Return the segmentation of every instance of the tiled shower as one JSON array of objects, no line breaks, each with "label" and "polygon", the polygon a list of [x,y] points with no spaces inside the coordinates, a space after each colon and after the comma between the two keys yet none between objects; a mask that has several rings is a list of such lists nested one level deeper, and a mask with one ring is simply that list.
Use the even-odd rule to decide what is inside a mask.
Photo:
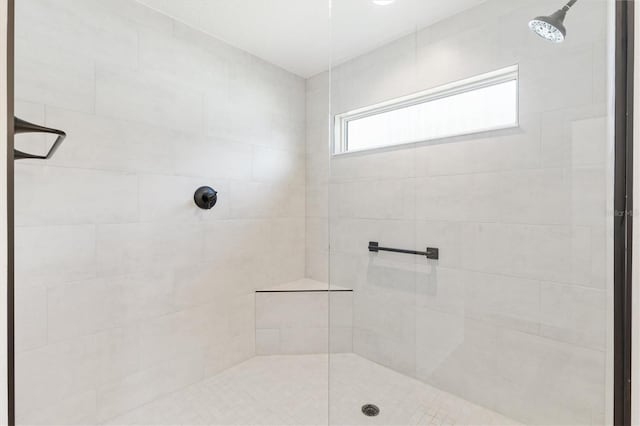
[{"label": "tiled shower", "polygon": [[[393,6],[421,10],[421,1],[400,0],[383,5],[367,0],[308,1],[325,9],[328,54],[315,74],[302,76],[203,29],[195,13],[175,16],[176,0],[18,0],[16,6],[16,116],[66,131],[67,138],[51,160],[20,160],[15,169],[16,271],[16,411],[18,424],[314,424],[603,425],[611,411],[611,206],[613,198],[611,21],[613,0],[581,0],[567,13],[567,40],[555,46],[528,30],[529,19],[563,6],[552,0],[465,0],[427,24],[391,34],[345,58],[337,55],[350,33],[359,33],[353,10],[374,7],[375,18],[393,25]],[[517,69],[517,125],[354,152],[337,152],[337,116],[505,69]],[[15,140],[22,151],[46,151],[50,139],[40,135],[21,135]],[[205,185],[217,190],[217,204],[208,211],[194,205],[194,191]],[[439,259],[367,249],[374,242],[415,252],[437,246]],[[286,0],[242,0],[248,6],[284,7]],[[375,403],[380,415],[368,418],[361,407]],[[208,7],[222,11],[232,3],[210,2]],[[188,0],[185,9],[203,7],[202,1]]]}]

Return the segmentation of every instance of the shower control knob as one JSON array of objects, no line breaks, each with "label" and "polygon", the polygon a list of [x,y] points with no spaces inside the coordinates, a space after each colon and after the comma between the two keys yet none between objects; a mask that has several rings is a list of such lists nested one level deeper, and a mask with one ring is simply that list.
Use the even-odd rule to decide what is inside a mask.
[{"label": "shower control knob", "polygon": [[197,189],[194,195],[194,200],[197,206],[203,209],[208,210],[213,208],[217,202],[217,191],[208,186],[204,186]]}]

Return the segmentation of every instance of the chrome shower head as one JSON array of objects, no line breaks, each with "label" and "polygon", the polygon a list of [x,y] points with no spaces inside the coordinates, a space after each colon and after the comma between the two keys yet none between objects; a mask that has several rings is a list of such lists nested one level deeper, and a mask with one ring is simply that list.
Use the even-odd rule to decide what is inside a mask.
[{"label": "chrome shower head", "polygon": [[568,11],[578,0],[570,0],[565,6],[549,16],[539,16],[529,22],[529,28],[539,36],[549,41],[557,43],[563,42],[566,36],[566,29],[564,25],[564,20]]}]

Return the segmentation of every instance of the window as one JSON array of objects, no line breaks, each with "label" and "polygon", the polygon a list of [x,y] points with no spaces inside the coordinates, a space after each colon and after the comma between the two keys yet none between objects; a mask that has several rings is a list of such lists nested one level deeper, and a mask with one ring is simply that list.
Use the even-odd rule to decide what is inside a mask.
[{"label": "window", "polygon": [[518,126],[518,67],[514,66],[500,70],[364,108],[338,115],[335,120],[336,130],[334,149],[336,154],[463,135]]}]

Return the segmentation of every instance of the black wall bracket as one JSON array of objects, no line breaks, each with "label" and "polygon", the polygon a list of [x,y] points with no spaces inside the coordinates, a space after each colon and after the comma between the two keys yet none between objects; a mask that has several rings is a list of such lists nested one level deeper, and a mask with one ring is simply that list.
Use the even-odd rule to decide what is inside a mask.
[{"label": "black wall bracket", "polygon": [[49,128],[31,123],[21,119],[14,117],[14,134],[31,133],[48,133],[57,135],[57,138],[46,155],[38,155],[26,153],[20,150],[14,149],[14,159],[50,159],[60,146],[66,137],[66,133],[60,130]]},{"label": "black wall bracket", "polygon": [[208,186],[204,186],[197,189],[194,195],[194,200],[197,206],[202,209],[209,210],[213,208],[217,202],[217,191]]}]

